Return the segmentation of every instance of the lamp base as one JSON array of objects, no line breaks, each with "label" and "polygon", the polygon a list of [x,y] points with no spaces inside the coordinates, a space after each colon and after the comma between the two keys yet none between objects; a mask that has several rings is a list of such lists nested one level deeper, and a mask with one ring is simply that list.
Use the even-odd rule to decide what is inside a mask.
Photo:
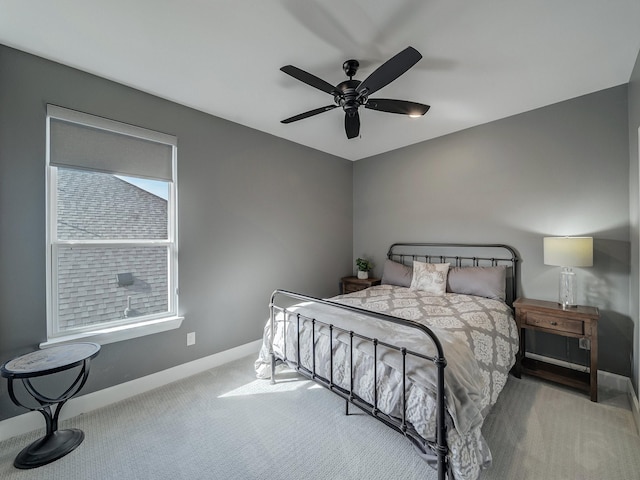
[{"label": "lamp base", "polygon": [[577,307],[577,280],[575,274],[570,267],[562,267],[559,280],[559,303],[562,305],[563,309]]}]

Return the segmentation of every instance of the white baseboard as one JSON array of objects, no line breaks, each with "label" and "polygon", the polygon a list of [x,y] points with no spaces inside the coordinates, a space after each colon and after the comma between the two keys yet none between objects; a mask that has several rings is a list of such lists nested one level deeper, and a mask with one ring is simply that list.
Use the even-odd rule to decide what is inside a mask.
[{"label": "white baseboard", "polygon": [[[60,416],[61,421],[111,404],[162,386],[184,378],[233,361],[258,352],[262,343],[261,339],[206,357],[202,358],[156,373],[71,399],[65,404]],[[0,441],[44,427],[44,421],[41,413],[35,412],[28,413],[0,421]]]},{"label": "white baseboard", "polygon": [[638,397],[635,393],[631,379],[627,379],[628,383],[627,390],[629,401],[635,422],[638,433],[640,434],[640,403]]}]

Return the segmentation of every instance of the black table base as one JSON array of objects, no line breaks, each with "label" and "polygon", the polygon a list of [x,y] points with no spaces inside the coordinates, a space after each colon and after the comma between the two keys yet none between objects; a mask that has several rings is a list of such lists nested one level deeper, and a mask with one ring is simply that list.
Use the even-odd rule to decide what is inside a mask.
[{"label": "black table base", "polygon": [[78,429],[68,429],[64,430],[58,430],[37,440],[22,450],[17,456],[14,461],[14,467],[21,469],[29,469],[39,467],[52,462],[68,454],[81,444],[84,439],[84,433]]},{"label": "black table base", "polygon": [[[6,363],[0,367],[0,375],[8,379],[8,392],[11,399],[15,404],[42,413],[46,423],[46,435],[22,450],[15,459],[14,466],[20,469],[29,469],[46,465],[68,454],[80,445],[84,439],[84,433],[78,429],[58,430],[58,424],[60,412],[65,403],[79,392],[87,380],[89,374],[90,362],[99,352],[100,345],[92,343],[78,343],[52,347],[25,354]],[[37,390],[30,379],[64,371],[80,366],[78,374],[69,388],[57,397],[51,398]],[[34,407],[31,402],[22,402],[15,393],[14,380],[20,380],[24,389],[40,405]],[[55,404],[55,410],[51,409]]]}]

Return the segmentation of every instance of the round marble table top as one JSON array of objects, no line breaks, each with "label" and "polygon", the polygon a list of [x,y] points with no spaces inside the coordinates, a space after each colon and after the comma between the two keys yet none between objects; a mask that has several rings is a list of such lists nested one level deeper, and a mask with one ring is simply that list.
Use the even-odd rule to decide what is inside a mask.
[{"label": "round marble table top", "polygon": [[93,343],[73,343],[46,348],[25,354],[9,361],[0,368],[0,374],[6,378],[27,378],[45,375],[69,369],[79,365],[87,359],[96,357],[100,350],[100,345]]}]

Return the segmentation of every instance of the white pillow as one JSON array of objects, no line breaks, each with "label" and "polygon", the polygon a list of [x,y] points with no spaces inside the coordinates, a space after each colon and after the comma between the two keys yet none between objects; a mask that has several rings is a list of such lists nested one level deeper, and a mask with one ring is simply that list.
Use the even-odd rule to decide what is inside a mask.
[{"label": "white pillow", "polygon": [[419,290],[433,296],[444,296],[446,291],[447,277],[450,263],[444,263],[436,264],[413,261],[413,275],[410,289]]}]

